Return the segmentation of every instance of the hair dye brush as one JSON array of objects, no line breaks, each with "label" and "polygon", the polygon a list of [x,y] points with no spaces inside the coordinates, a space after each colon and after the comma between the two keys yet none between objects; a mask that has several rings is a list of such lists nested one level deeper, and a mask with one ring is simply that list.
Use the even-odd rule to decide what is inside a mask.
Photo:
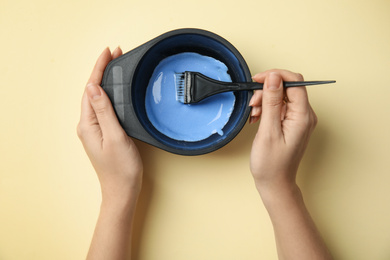
[{"label": "hair dye brush", "polygon": [[[208,77],[198,72],[193,72],[187,71],[183,73],[176,73],[176,97],[178,101],[185,104],[189,104],[196,103],[208,97],[219,93],[233,91],[243,91],[256,90],[263,89],[263,84],[255,82],[224,82],[215,80]],[[297,81],[295,82],[282,82],[285,88],[289,87],[293,87],[314,85],[334,83],[337,81]]]}]

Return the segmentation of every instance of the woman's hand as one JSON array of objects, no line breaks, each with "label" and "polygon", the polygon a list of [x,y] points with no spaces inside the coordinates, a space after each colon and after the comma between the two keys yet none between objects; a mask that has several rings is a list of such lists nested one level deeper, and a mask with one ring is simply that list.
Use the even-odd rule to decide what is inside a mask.
[{"label": "woman's hand", "polygon": [[118,47],[112,54],[107,47],[98,59],[86,86],[82,100],[81,117],[77,129],[78,135],[94,167],[100,182],[102,194],[102,200],[99,216],[91,243],[87,258],[96,260],[113,259],[127,259],[131,252],[130,246],[131,242],[132,225],[137,201],[141,189],[143,168],[141,158],[135,145],[122,128],[117,118],[108,96],[100,86],[105,68],[110,61],[122,55],[122,50]]},{"label": "woman's hand", "polygon": [[283,81],[302,81],[303,77],[299,74],[283,70],[270,70],[256,75],[252,78],[258,82],[264,82],[264,91],[256,91],[249,104],[253,107],[250,122],[253,123],[261,118],[261,120],[258,131],[253,142],[250,167],[256,183],[258,190],[278,188],[278,186],[295,184],[296,173],[311,134],[315,127],[317,122],[317,118],[309,103],[306,88],[302,87],[283,88]]},{"label": "woman's hand", "polygon": [[78,135],[83,144],[85,150],[97,173],[101,186],[103,202],[106,199],[110,200],[119,197],[125,198],[130,197],[137,197],[141,188],[143,167],[140,155],[133,141],[127,135],[119,123],[109,99],[105,92],[100,86],[104,71],[108,63],[112,60],[122,55],[122,50],[118,47],[112,54],[108,48],[105,49],[98,59],[86,86],[82,100],[81,113],[81,117],[77,129]]},{"label": "woman's hand", "polygon": [[274,230],[279,259],[320,260],[329,260],[333,259],[314,223],[306,207],[300,190],[295,180],[298,168],[311,134],[317,124],[317,118],[309,103],[306,88],[302,87],[283,88],[283,81],[302,81],[303,77],[299,74],[283,70],[272,70],[255,75],[254,81],[264,82],[264,91],[257,91],[253,97],[250,104],[253,108],[250,122],[254,122],[261,118],[259,128],[253,143],[251,155],[251,170],[258,190],[272,222]]}]

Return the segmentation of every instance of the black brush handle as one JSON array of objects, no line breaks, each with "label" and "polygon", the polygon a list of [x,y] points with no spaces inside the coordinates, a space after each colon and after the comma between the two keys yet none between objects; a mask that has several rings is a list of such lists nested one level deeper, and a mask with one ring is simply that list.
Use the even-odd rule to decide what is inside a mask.
[{"label": "black brush handle", "polygon": [[[232,83],[224,85],[224,86],[234,88],[237,90],[258,90],[263,89],[264,84],[263,83],[251,82],[243,82],[241,83]],[[324,84],[335,83],[335,81],[285,81],[287,82],[283,82],[283,87],[293,87],[304,86],[317,85]],[[226,83],[228,82],[223,82]]]},{"label": "black brush handle", "polygon": [[[194,85],[191,89],[191,97],[192,95],[191,103],[198,102],[203,99],[210,96],[220,93],[232,91],[241,91],[258,90],[263,89],[263,83],[251,82],[224,82],[215,80],[205,76],[199,73],[196,73],[194,79]],[[283,87],[293,87],[315,85],[324,84],[335,83],[335,81],[301,81],[291,82],[283,82]]]}]

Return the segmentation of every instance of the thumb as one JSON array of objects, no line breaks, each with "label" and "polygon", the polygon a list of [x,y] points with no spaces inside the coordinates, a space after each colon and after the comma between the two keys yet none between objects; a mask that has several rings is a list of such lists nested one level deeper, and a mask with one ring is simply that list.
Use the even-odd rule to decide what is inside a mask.
[{"label": "thumb", "polygon": [[260,127],[265,128],[267,132],[271,133],[276,131],[277,133],[281,133],[281,113],[283,105],[283,99],[284,95],[283,84],[281,76],[277,73],[271,72],[268,77],[266,77],[263,91],[262,110]]},{"label": "thumb", "polygon": [[124,131],[120,125],[113,108],[110,100],[107,95],[101,87],[93,83],[87,84],[86,92],[97,119],[103,135],[103,137],[107,137],[111,136],[119,131]]}]

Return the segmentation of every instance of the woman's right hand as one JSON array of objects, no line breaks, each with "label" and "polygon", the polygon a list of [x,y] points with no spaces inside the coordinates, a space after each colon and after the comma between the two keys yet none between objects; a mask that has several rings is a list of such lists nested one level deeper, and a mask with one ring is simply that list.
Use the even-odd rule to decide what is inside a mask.
[{"label": "woman's right hand", "polygon": [[309,140],[311,134],[315,127],[317,122],[317,118],[309,103],[306,88],[302,87],[283,88],[283,81],[303,81],[303,77],[299,74],[284,70],[271,70],[254,75],[253,79],[258,82],[264,83],[264,89],[255,92],[250,104],[253,108],[250,122],[254,122],[261,118],[257,134],[253,142],[250,165],[252,173],[259,191],[277,188],[281,186],[291,185],[295,185],[295,179],[297,170]]}]

